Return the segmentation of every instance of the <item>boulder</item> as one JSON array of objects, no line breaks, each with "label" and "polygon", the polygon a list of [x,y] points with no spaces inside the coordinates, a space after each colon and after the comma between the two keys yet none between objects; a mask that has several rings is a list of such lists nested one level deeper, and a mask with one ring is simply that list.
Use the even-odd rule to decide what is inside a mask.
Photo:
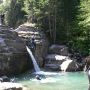
[{"label": "boulder", "polygon": [[0,84],[0,90],[27,90],[26,87],[25,87],[22,85],[18,83],[5,82],[1,83]]},{"label": "boulder", "polygon": [[44,59],[45,63],[52,64],[63,64],[61,63],[70,57],[60,55],[54,54],[48,54]]},{"label": "boulder", "polygon": [[90,65],[90,56],[87,56],[87,57],[83,59],[83,62],[85,66],[85,71],[87,71],[89,69]]},{"label": "boulder", "polygon": [[40,65],[38,66],[42,66],[43,64],[43,57],[46,56],[48,48],[49,43],[48,40],[43,31],[34,26],[34,24],[26,24],[28,23],[24,24],[18,27],[15,31],[18,33],[19,37],[21,37],[23,41],[25,41],[28,46],[28,42],[30,42],[32,38],[34,38],[36,43],[36,49],[33,53],[36,59],[38,64]]},{"label": "boulder", "polygon": [[78,71],[79,69],[79,68],[78,64],[74,61],[72,61],[69,65],[66,70],[67,71],[71,72],[72,71]]},{"label": "boulder", "polygon": [[9,28],[0,26],[0,74],[1,76],[4,75],[18,74],[23,72],[31,67],[32,69],[33,65],[32,67],[32,63],[33,62],[29,61],[29,56],[27,52],[25,44],[21,38],[17,36],[19,35],[18,34]]},{"label": "boulder", "polygon": [[62,71],[73,72],[74,71],[78,71],[79,67],[77,63],[75,61],[71,60],[67,60],[63,62],[60,66]]},{"label": "boulder", "polygon": [[0,81],[3,82],[10,82],[10,79],[6,76],[2,76],[1,78],[0,76]]},{"label": "boulder", "polygon": [[57,45],[56,44],[52,45],[49,49],[49,54],[57,54],[65,56],[68,56],[68,47],[67,47],[64,45]]}]

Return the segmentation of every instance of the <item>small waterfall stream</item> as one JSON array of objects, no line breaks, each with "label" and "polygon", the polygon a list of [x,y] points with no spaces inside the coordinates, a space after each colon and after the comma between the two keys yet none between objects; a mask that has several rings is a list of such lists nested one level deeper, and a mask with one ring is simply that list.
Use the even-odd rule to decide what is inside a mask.
[{"label": "small waterfall stream", "polygon": [[27,45],[26,48],[32,60],[34,67],[34,68],[36,72],[40,72],[41,71],[38,65],[32,52],[28,47]]},{"label": "small waterfall stream", "polygon": [[65,72],[69,65],[72,61],[73,60],[68,60],[64,61],[61,65],[61,70]]},{"label": "small waterfall stream", "polygon": [[1,14],[0,17],[0,25],[2,25],[1,18]]},{"label": "small waterfall stream", "polygon": [[36,72],[34,74],[47,75],[58,75],[58,73],[48,72],[41,71],[35,59],[34,55],[33,55],[31,50],[27,47],[29,46],[26,46],[26,48],[32,60],[34,67],[34,68]]}]

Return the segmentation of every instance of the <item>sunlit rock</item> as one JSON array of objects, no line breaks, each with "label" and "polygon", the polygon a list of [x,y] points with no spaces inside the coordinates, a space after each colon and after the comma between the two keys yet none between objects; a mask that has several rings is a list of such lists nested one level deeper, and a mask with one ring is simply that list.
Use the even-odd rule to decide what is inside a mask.
[{"label": "sunlit rock", "polygon": [[29,56],[27,52],[25,44],[21,39],[22,38],[18,37],[18,34],[11,29],[7,27],[3,26],[0,26],[0,75],[17,74],[21,73],[28,69],[30,65],[29,62],[30,62],[29,60]]}]

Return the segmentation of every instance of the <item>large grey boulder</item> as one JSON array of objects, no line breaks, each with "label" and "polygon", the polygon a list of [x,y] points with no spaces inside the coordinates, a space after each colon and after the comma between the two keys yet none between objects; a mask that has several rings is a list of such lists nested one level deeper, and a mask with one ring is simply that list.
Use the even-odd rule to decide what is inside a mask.
[{"label": "large grey boulder", "polygon": [[0,82],[10,82],[10,80],[7,76],[4,76],[0,77]]},{"label": "large grey boulder", "polygon": [[57,54],[65,56],[68,56],[68,47],[64,46],[66,45],[61,45],[53,44],[55,45],[51,45],[49,49],[49,53],[52,54]]},{"label": "large grey boulder", "polygon": [[0,75],[6,75],[10,74],[8,75],[14,74],[18,74],[23,72],[29,68],[30,65],[32,69],[32,63],[33,62],[29,61],[29,56],[27,52],[25,44],[21,39],[22,38],[18,37],[18,34],[9,28],[0,26]]},{"label": "large grey boulder", "polygon": [[49,43],[48,40],[43,31],[37,28],[32,24],[24,24],[20,26],[15,30],[18,34],[20,38],[21,37],[23,40],[24,41],[26,42],[26,45],[28,41],[29,43],[31,39],[34,38],[36,43],[36,49],[34,53],[33,53],[36,59],[38,64],[40,65],[38,66],[42,66],[43,64],[43,57],[46,56],[48,48]]}]

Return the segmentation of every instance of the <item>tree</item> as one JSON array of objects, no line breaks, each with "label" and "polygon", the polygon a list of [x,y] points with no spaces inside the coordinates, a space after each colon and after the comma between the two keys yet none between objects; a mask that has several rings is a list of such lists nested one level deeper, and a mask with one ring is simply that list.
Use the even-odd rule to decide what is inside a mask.
[{"label": "tree", "polygon": [[[81,31],[82,32],[78,38],[79,45],[78,46],[78,47],[82,54],[87,55],[89,55],[90,53],[90,0],[80,0],[80,4],[78,18],[78,22],[79,28]],[[81,41],[81,42],[80,43],[80,41]]]},{"label": "tree", "polygon": [[6,24],[11,27],[16,27],[17,25],[18,23],[18,25],[23,22],[23,21],[25,17],[24,17],[26,13],[22,10],[23,4],[23,0],[11,0],[9,9],[6,13]]}]

